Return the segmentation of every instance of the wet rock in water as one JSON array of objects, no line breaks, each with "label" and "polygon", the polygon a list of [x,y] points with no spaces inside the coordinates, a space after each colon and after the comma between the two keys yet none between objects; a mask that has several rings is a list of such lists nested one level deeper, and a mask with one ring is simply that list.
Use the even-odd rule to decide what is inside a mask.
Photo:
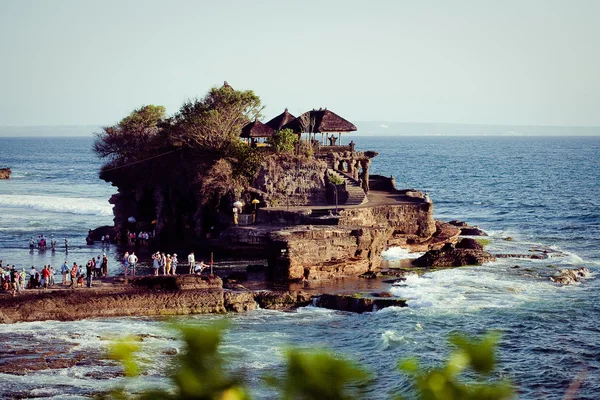
[{"label": "wet rock in water", "polygon": [[406,300],[394,298],[367,298],[348,295],[338,295],[324,294],[315,298],[315,305],[319,307],[330,309],[357,313],[372,312],[384,308],[392,306],[401,307],[407,307]]},{"label": "wet rock in water", "polygon": [[463,238],[454,246],[458,249],[466,249],[479,250],[483,250],[484,246],[477,241],[477,240],[469,238]]},{"label": "wet rock in water", "polygon": [[467,226],[469,227],[462,227],[461,229],[461,233],[459,233],[463,236],[489,236],[484,231],[475,226],[473,227]]},{"label": "wet rock in water", "polygon": [[254,298],[261,308],[265,309],[282,310],[286,310],[309,305],[312,301],[312,295],[303,291],[263,291],[254,293]]},{"label": "wet rock in water", "polygon": [[573,269],[563,269],[559,271],[558,275],[549,278],[554,283],[565,285],[569,285],[574,283],[579,282],[583,279],[589,278],[591,275],[591,271],[584,267],[581,267]]},{"label": "wet rock in water", "polygon": [[372,271],[368,271],[358,276],[361,278],[368,279],[374,279],[378,277],[379,276],[376,272]]},{"label": "wet rock in water", "polygon": [[544,259],[548,258],[548,254],[530,254],[508,253],[500,253],[493,255],[497,258],[512,258],[533,259]]},{"label": "wet rock in water", "polygon": [[508,241],[512,241],[515,240],[511,237],[506,237],[502,240]]},{"label": "wet rock in water", "polygon": [[10,179],[11,171],[11,169],[9,168],[0,168],[0,180],[5,179]]},{"label": "wet rock in water", "polygon": [[394,296],[393,295],[392,293],[388,291],[383,291],[385,292],[373,292],[372,295],[374,297],[386,298],[390,298]]},{"label": "wet rock in water", "polygon": [[447,248],[440,250],[431,250],[426,253],[412,262],[413,265],[419,267],[437,268],[446,267],[454,267],[470,265],[481,265],[487,262],[495,261],[495,257],[491,254],[482,250],[454,248]]},{"label": "wet rock in water", "polygon": [[452,220],[448,222],[450,224],[459,227],[466,227],[469,225],[466,222],[462,221],[454,220]]}]

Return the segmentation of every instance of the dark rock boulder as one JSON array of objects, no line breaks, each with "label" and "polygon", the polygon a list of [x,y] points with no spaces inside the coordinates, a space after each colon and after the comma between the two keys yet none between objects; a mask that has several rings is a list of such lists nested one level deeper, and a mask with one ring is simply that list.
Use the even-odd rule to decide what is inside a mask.
[{"label": "dark rock boulder", "polygon": [[3,179],[10,179],[11,171],[11,169],[9,168],[0,168],[0,180]]},{"label": "dark rock boulder", "polygon": [[464,236],[489,236],[484,231],[475,226],[473,227],[467,226],[469,227],[462,227],[461,230],[461,235]]},{"label": "dark rock boulder", "polygon": [[323,294],[315,299],[315,305],[319,307],[330,309],[357,313],[372,312],[384,308],[392,306],[401,307],[406,307],[407,305],[405,299],[379,297],[375,298],[367,298],[348,295],[341,295]]},{"label": "dark rock boulder", "polygon": [[458,249],[460,249],[483,250],[484,246],[477,241],[477,240],[469,238],[463,238],[457,243],[455,247]]},{"label": "dark rock boulder", "polygon": [[431,250],[412,262],[414,266],[431,268],[452,267],[471,265],[481,265],[486,262],[495,261],[495,257],[491,254],[481,250],[469,249],[456,248],[448,250]]},{"label": "dark rock boulder", "polygon": [[312,301],[312,295],[303,291],[263,291],[254,293],[254,299],[262,309],[282,310],[286,310],[309,305]]}]

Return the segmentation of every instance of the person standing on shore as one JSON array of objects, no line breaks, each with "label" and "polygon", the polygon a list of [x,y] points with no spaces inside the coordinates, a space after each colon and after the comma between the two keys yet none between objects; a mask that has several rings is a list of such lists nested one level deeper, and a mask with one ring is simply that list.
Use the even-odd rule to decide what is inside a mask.
[{"label": "person standing on shore", "polygon": [[176,271],[178,263],[177,255],[175,252],[172,257],[172,275],[176,275]]},{"label": "person standing on shore", "polygon": [[10,278],[12,289],[12,296],[14,296],[21,291],[20,282],[20,276],[14,265],[13,265],[10,271]]},{"label": "person standing on shore", "polygon": [[72,288],[74,288],[74,286],[77,280],[78,271],[78,267],[76,263],[74,262],[72,267],[70,271],[71,282],[69,287]]},{"label": "person standing on shore", "polygon": [[138,258],[133,251],[132,251],[128,258],[128,262],[131,268],[132,272],[132,276],[135,276],[136,270],[136,265],[138,261]]},{"label": "person standing on shore", "polygon": [[164,273],[164,275],[170,275],[171,271],[172,261],[171,255],[169,253],[166,258]]},{"label": "person standing on shore", "polygon": [[44,289],[48,287],[50,272],[49,268],[45,265],[41,272],[42,281],[42,285]]},{"label": "person standing on shore", "polygon": [[50,265],[48,265],[49,275],[48,280],[49,278],[48,285],[50,286],[54,286],[55,284],[55,269]]},{"label": "person standing on shore", "polygon": [[124,274],[125,278],[128,274],[129,262],[129,253],[130,252],[126,251],[123,257],[122,261],[124,272]]},{"label": "person standing on shore", "polygon": [[108,277],[108,259],[106,253],[103,254],[102,262],[101,267],[102,265],[102,273],[103,277]]},{"label": "person standing on shore", "polygon": [[92,287],[93,271],[94,268],[93,267],[91,260],[86,264],[86,273],[87,283],[87,287],[90,288]]},{"label": "person standing on shore", "polygon": [[61,267],[62,281],[62,285],[66,285],[67,283],[67,274],[69,273],[69,269],[68,264],[66,259],[64,263]]},{"label": "person standing on shore", "polygon": [[157,252],[152,255],[154,274],[156,276],[160,275],[159,274],[160,262],[160,254],[161,253]]},{"label": "person standing on shore", "polygon": [[195,261],[195,257],[193,252],[192,252],[188,255],[189,273],[189,274],[193,274],[194,273]]}]

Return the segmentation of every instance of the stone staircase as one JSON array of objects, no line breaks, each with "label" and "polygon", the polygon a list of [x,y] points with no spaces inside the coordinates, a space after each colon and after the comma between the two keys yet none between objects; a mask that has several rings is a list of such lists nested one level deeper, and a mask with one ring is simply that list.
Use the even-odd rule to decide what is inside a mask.
[{"label": "stone staircase", "polygon": [[327,171],[328,174],[334,175],[345,181],[346,185],[346,189],[348,193],[348,200],[342,206],[347,206],[360,205],[366,203],[368,200],[366,194],[360,185],[358,181],[347,175],[339,171],[334,170],[330,168]]}]

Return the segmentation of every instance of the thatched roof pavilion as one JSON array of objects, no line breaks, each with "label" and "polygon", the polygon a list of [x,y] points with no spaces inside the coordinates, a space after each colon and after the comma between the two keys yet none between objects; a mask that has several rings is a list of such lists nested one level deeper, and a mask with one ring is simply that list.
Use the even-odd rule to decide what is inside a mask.
[{"label": "thatched roof pavilion", "polygon": [[292,129],[294,132],[311,134],[320,133],[339,133],[341,139],[341,133],[345,133],[358,130],[356,126],[350,122],[331,111],[326,109],[307,111],[289,123],[283,126],[284,130],[286,128]]},{"label": "thatched roof pavilion", "polygon": [[290,113],[289,113],[287,108],[286,108],[283,113],[275,117],[269,121],[264,125],[270,126],[273,130],[277,131],[282,129],[284,125],[285,125],[297,118]]},{"label": "thatched roof pavilion", "polygon": [[273,136],[274,130],[270,127],[257,120],[249,123],[243,127],[241,132],[240,137],[245,138],[253,139],[262,138],[267,138]]}]

